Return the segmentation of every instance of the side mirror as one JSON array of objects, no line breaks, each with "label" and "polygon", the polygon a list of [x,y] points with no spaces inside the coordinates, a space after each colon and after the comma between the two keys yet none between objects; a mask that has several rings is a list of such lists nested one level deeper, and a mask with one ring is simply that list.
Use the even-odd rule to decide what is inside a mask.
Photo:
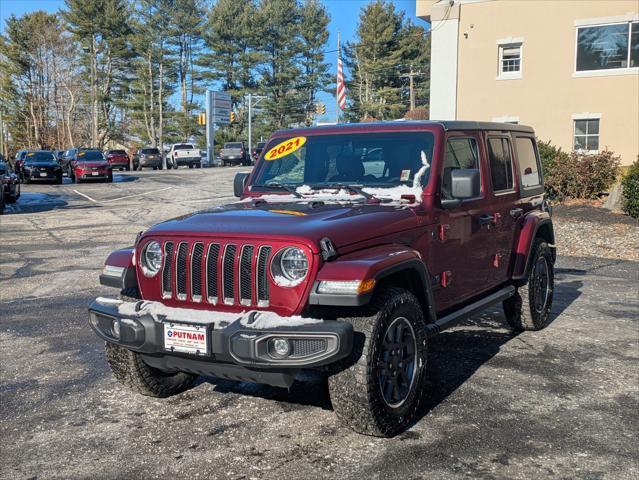
[{"label": "side mirror", "polygon": [[442,199],[441,204],[442,208],[455,208],[462,204],[462,200],[480,196],[481,192],[481,179],[479,169],[455,169],[451,171],[451,194],[454,199]]},{"label": "side mirror", "polygon": [[247,180],[250,174],[246,172],[240,172],[235,175],[234,182],[234,195],[238,198],[242,196]]}]

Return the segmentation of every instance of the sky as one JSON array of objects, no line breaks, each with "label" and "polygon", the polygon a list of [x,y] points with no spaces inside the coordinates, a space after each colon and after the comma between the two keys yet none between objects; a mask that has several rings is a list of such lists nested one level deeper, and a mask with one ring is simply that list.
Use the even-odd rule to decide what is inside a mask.
[{"label": "sky", "polygon": [[[331,18],[329,29],[330,36],[328,43],[326,60],[331,66],[331,73],[336,74],[336,52],[329,52],[337,49],[337,35],[340,31],[341,41],[345,42],[354,39],[356,29],[361,8],[368,4],[370,0],[322,0],[322,3],[326,6]],[[5,22],[12,14],[19,16],[31,11],[42,10],[52,13],[64,7],[64,0],[0,0],[0,33],[4,32]],[[393,0],[396,8],[405,12],[406,18],[410,19],[417,24],[425,27],[429,25],[415,16],[415,4],[417,0]],[[335,96],[331,94],[320,94],[319,100],[326,104],[326,120],[334,120],[336,111]]]}]

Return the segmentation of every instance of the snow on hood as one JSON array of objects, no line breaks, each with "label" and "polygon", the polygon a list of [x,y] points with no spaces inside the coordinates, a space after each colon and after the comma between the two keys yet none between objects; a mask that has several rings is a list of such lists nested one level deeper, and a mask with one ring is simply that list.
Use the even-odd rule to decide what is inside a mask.
[{"label": "snow on hood", "polygon": [[292,327],[304,325],[321,323],[322,319],[304,318],[300,316],[282,317],[273,312],[253,311],[234,313],[215,311],[168,307],[160,302],[141,300],[137,302],[127,302],[112,298],[98,297],[95,302],[107,306],[117,306],[119,314],[127,317],[138,318],[149,314],[157,322],[167,321],[184,322],[207,325],[212,325],[214,329],[222,329],[238,320],[242,326],[256,330],[269,329],[280,327]]}]

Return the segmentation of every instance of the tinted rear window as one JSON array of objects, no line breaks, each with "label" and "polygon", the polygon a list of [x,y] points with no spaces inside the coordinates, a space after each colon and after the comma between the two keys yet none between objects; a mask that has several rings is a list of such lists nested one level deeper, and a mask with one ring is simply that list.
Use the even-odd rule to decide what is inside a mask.
[{"label": "tinted rear window", "polygon": [[112,150],[108,151],[109,154],[113,154],[124,155],[127,153],[123,150]]},{"label": "tinted rear window", "polygon": [[493,185],[493,191],[496,192],[511,190],[514,186],[513,177],[510,144],[507,138],[488,138],[488,145],[491,176]]},{"label": "tinted rear window", "polygon": [[177,144],[175,145],[174,146],[174,150],[182,150],[193,149],[193,145],[189,144]]},{"label": "tinted rear window", "polygon": [[521,178],[521,187],[524,188],[537,186],[541,184],[541,180],[539,170],[539,166],[532,138],[522,137],[517,137],[516,142],[517,154],[519,163]]},{"label": "tinted rear window", "polygon": [[157,154],[155,155],[159,154],[159,150],[156,148],[150,148],[148,149],[142,149],[141,153],[144,154],[152,154],[150,155]]},{"label": "tinted rear window", "polygon": [[232,149],[235,148],[242,148],[242,143],[228,143],[224,145],[224,148]]}]

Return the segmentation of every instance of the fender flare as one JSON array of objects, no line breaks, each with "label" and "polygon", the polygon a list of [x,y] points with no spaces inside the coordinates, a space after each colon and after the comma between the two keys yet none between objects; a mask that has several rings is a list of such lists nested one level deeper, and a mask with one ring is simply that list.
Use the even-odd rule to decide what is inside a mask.
[{"label": "fender flare", "polygon": [[[418,252],[407,247],[398,245],[387,245],[375,247],[349,255],[337,258],[330,262],[325,263],[318,273],[309,295],[309,304],[314,305],[355,307],[369,304],[379,284],[386,278],[399,272],[411,270],[418,276],[420,285],[416,286],[420,300],[424,305],[424,311],[427,323],[435,322],[436,318],[432,279],[427,268]],[[375,289],[362,294],[333,294],[319,293],[318,288],[321,281],[340,280],[366,280],[375,279]]]},{"label": "fender flare", "polygon": [[[538,236],[539,231],[543,228],[549,230],[548,238],[546,239],[550,244],[554,244],[554,230],[552,220],[547,212],[539,212],[534,214],[530,214],[525,218],[521,228],[520,234],[515,245],[515,257],[513,265],[512,276],[512,280],[522,280],[527,278],[528,272],[529,261],[534,243],[534,239]],[[553,249],[553,263],[556,258],[556,254]]]},{"label": "fender flare", "polygon": [[129,248],[121,249],[115,251],[110,254],[105,262],[103,271],[100,275],[100,284],[111,287],[123,289],[135,287],[138,285],[135,265],[134,260],[134,246]]}]

